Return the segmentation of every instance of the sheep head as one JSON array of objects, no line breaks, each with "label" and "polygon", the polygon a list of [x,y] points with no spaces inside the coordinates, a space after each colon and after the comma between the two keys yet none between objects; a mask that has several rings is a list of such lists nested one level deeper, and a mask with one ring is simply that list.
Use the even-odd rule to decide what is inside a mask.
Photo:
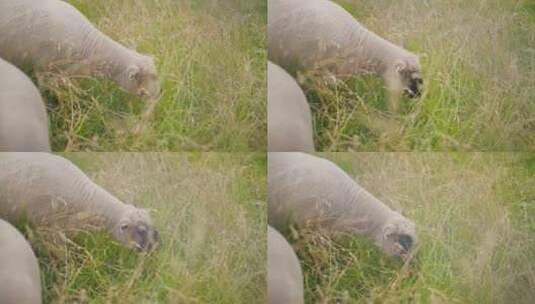
[{"label": "sheep head", "polygon": [[418,56],[413,55],[397,60],[394,64],[394,68],[399,78],[401,88],[406,96],[413,98],[420,97],[423,85],[423,80],[421,76],[421,69]]},{"label": "sheep head", "polygon": [[132,63],[127,67],[126,71],[119,81],[120,85],[127,91],[140,97],[155,100],[159,99],[160,93],[160,84],[155,63],[152,57],[141,55]]},{"label": "sheep head", "polygon": [[415,224],[411,221],[400,215],[398,215],[387,221],[382,230],[380,235],[376,239],[378,246],[382,248],[388,255],[400,257],[405,260],[409,257],[411,252],[415,247],[417,242],[417,238]]},{"label": "sheep head", "polygon": [[140,252],[147,252],[156,248],[160,240],[158,231],[153,227],[151,219],[147,211],[143,209],[140,209],[130,206],[122,215],[119,221],[112,231],[113,236],[122,244],[129,248],[132,248]]}]

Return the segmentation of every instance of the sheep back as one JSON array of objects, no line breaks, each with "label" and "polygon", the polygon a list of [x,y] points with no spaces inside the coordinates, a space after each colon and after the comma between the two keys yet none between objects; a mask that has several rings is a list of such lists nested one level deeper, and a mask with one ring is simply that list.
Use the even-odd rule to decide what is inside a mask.
[{"label": "sheep back", "polygon": [[57,224],[60,220],[64,220],[70,224],[74,224],[77,219],[71,215],[82,213],[100,215],[115,212],[119,204],[111,204],[118,201],[91,181],[84,173],[68,160],[48,153],[1,153],[0,158],[0,216],[11,221],[17,221],[24,217],[35,223]]},{"label": "sheep back", "polygon": [[332,1],[322,0],[268,0],[268,59],[289,70],[304,70],[323,69],[327,70],[333,75],[340,78],[352,76],[356,74],[371,73],[382,74],[387,67],[391,58],[396,58],[400,55],[406,53],[403,49],[389,42],[365,28],[350,14],[340,6]]},{"label": "sheep back", "polygon": [[332,162],[322,158],[303,153],[295,153],[270,152],[268,156],[268,223],[279,230],[284,230],[292,223],[302,226],[312,224],[337,232],[352,232],[372,236],[393,215],[393,211],[361,187],[349,176]]}]

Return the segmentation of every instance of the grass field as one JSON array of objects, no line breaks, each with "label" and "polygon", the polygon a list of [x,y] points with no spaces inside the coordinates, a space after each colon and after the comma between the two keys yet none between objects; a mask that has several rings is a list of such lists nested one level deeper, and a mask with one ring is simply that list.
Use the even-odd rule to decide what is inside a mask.
[{"label": "grass field", "polygon": [[535,158],[528,154],[467,153],[331,153],[321,155],[335,162],[384,203],[401,212],[416,223],[419,236],[419,247],[412,265],[403,265],[401,261],[386,257],[370,241],[343,236],[332,239],[306,231],[290,236],[304,270],[306,303],[526,303],[533,303],[535,295],[535,182],[532,178],[535,172]]},{"label": "grass field", "polygon": [[453,151],[526,151],[535,149],[535,36],[535,6],[531,0],[476,0],[472,1],[429,0],[425,1],[407,0],[335,0],[372,31],[421,56],[426,89],[420,99],[402,101],[401,111],[395,114],[387,113],[386,97],[383,81],[374,77],[353,79],[332,87],[317,79],[311,79],[303,75],[308,97],[313,106],[317,151]]},{"label": "grass field", "polygon": [[73,81],[59,77],[46,78],[40,85],[45,94],[51,122],[52,145],[55,151],[248,151],[264,150],[266,144],[265,75],[266,52],[265,47],[266,8],[265,0],[233,0],[227,1],[197,0],[180,1],[168,0],[94,0],[69,0],[103,32],[124,45],[145,54],[150,54],[156,58],[163,94],[152,118],[142,133],[136,135],[132,130],[140,119],[144,104],[140,99],[120,91],[116,85],[108,81],[89,79]]},{"label": "grass field", "polygon": [[161,236],[163,246],[149,255],[141,255],[121,247],[115,243],[107,233],[82,233],[74,237],[61,241],[61,235],[43,228],[23,229],[36,251],[40,264],[43,279],[44,303],[265,303],[265,245],[266,239],[265,196],[265,156],[260,154],[220,153],[141,154],[131,153],[71,153],[65,155],[77,164],[96,182],[125,202],[134,202],[137,206],[152,209],[152,216]]}]

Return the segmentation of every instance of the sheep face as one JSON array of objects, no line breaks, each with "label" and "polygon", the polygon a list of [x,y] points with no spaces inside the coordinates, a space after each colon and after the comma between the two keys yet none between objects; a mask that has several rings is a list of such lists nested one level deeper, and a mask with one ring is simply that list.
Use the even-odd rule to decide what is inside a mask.
[{"label": "sheep face", "polygon": [[421,96],[421,92],[423,88],[423,80],[421,76],[420,70],[421,70],[419,61],[418,57],[414,56],[415,57],[408,57],[400,60],[395,63],[395,69],[399,77],[401,88],[406,96],[410,98],[415,98]]},{"label": "sheep face", "polygon": [[113,235],[117,240],[128,248],[132,248],[140,252],[149,252],[156,248],[160,240],[158,231],[152,226],[151,220],[146,210],[138,209],[133,209],[125,213],[113,231]]},{"label": "sheep face", "polygon": [[400,257],[404,260],[410,256],[411,251],[415,248],[417,241],[416,231],[414,223],[402,217],[397,217],[394,219],[389,221],[384,227],[381,236],[379,237],[378,244],[388,255]]},{"label": "sheep face", "polygon": [[125,90],[138,96],[144,98],[155,100],[159,99],[160,93],[160,85],[156,68],[153,58],[147,56],[143,56],[136,63],[129,66],[125,74],[120,80],[120,84]]}]

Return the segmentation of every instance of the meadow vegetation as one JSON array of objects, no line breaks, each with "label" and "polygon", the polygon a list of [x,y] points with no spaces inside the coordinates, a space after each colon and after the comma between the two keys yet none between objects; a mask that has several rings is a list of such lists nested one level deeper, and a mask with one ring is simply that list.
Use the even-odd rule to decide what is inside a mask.
[{"label": "meadow vegetation", "polygon": [[526,151],[535,149],[535,53],[535,8],[530,0],[478,0],[472,1],[429,0],[425,1],[405,0],[334,0],[351,13],[360,22],[372,31],[413,52],[420,55],[426,89],[420,99],[404,99],[399,113],[388,113],[386,102],[387,98],[382,80],[371,76],[354,79],[332,86],[311,75],[300,75],[299,80],[303,83],[314,113],[315,139],[318,151],[445,151]]},{"label": "meadow vegetation", "polygon": [[189,153],[172,154],[158,153],[70,153],[65,155],[79,166],[96,182],[122,200],[150,210],[162,240],[160,248],[146,256],[121,247],[105,232],[90,232],[66,233],[44,227],[34,227],[25,225],[21,227],[37,254],[42,274],[44,303],[265,303],[266,224],[265,211],[266,184],[265,177],[265,156],[261,154]]},{"label": "meadow vegetation", "polygon": [[113,83],[99,79],[66,78],[61,75],[38,75],[40,90],[44,92],[51,121],[52,148],[56,151],[242,151],[263,150],[266,144],[265,75],[266,52],[265,48],[266,4],[261,0],[248,1],[238,0],[225,1],[193,0],[188,1],[158,0],[140,1],[132,0],[96,1],[70,0],[72,4],[78,9],[100,30],[125,46],[155,57],[162,86],[162,97],[155,110],[154,116],[148,122],[142,132],[133,132],[145,106],[141,99],[123,92]]},{"label": "meadow vegetation", "polygon": [[386,256],[368,240],[344,235],[333,237],[310,231],[294,231],[288,235],[300,258],[304,273],[306,303],[520,303],[533,303],[535,296],[535,183],[535,158],[529,154],[484,153],[327,153],[321,155],[335,162],[359,183],[391,208],[401,212],[417,224],[419,243],[414,259],[408,264]]}]

